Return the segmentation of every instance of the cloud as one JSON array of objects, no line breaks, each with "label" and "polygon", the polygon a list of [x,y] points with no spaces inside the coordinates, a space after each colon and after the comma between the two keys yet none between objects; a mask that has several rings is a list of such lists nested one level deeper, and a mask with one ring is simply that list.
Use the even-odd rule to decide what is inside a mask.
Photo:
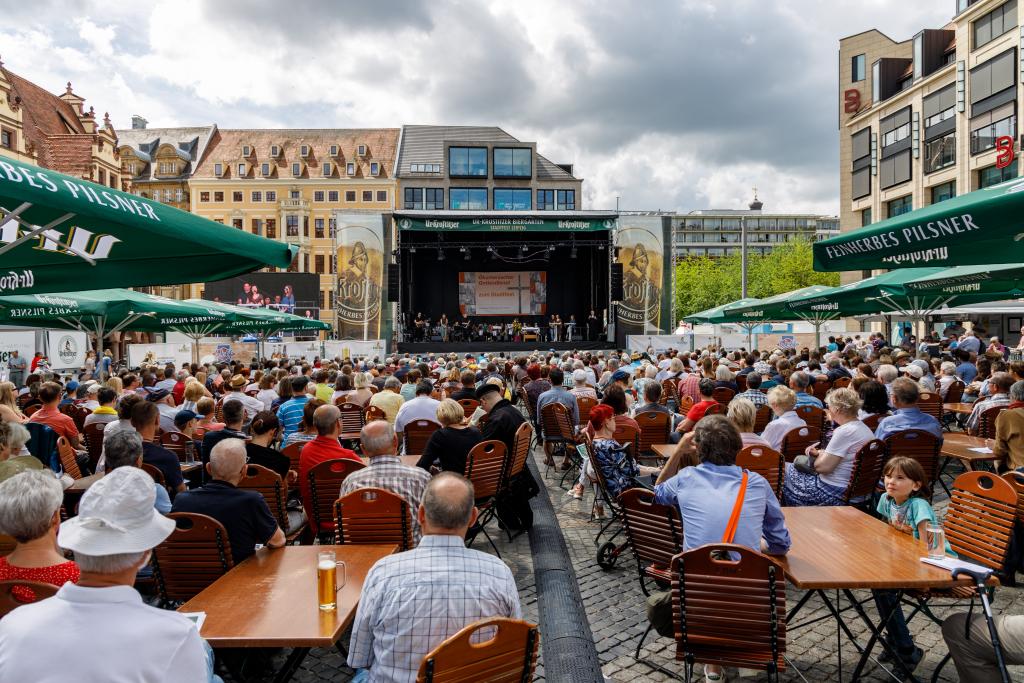
[{"label": "cloud", "polygon": [[653,0],[625,5],[604,0],[556,3],[539,0],[451,0],[344,3],[322,0],[283,3],[270,0],[158,0],[148,4],[120,0],[39,0],[31,4],[4,2],[7,20],[0,30],[0,52],[9,68],[58,93],[68,79],[97,111],[108,111],[124,127],[133,113],[145,115],[151,126],[217,124],[223,127],[299,127],[396,126],[406,123],[498,125],[521,139],[537,142],[540,152],[557,162],[570,162],[585,180],[583,203],[587,208],[622,208],[680,210],[745,206],[755,185],[768,210],[838,213],[838,159],[836,61],[839,38],[875,26],[898,41],[948,21],[950,7],[923,0],[857,0],[719,3],[708,0]]}]

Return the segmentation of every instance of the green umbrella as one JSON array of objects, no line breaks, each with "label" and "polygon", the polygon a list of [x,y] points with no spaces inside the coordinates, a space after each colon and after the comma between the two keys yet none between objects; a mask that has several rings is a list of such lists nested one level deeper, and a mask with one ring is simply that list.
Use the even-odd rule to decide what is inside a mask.
[{"label": "green umbrella", "polygon": [[290,265],[297,248],[231,228],[157,202],[0,156],[0,273],[0,295],[66,291],[72,283],[101,283],[111,287],[159,285],[219,280],[268,266],[283,267]]},{"label": "green umbrella", "polygon": [[994,263],[1018,264],[1024,261],[1024,180],[1019,178],[976,191],[891,218],[870,226],[813,244],[814,269],[818,271],[846,271],[868,269],[891,269],[930,266],[984,265]]},{"label": "green umbrella", "polygon": [[956,301],[956,305],[994,301],[1024,296],[1024,266],[1018,265],[992,266],[982,265],[961,266],[914,278],[904,284],[904,288],[910,293],[920,295],[945,296]]},{"label": "green umbrella", "polygon": [[237,314],[237,318],[230,323],[217,330],[233,334],[267,334],[281,330],[331,330],[330,325],[317,319],[308,318],[287,313],[270,308],[240,306],[218,302],[213,302],[201,299],[187,299],[191,304],[208,306],[212,309]]},{"label": "green umbrella", "polygon": [[895,270],[820,292],[791,297],[787,303],[788,307],[796,313],[804,315],[832,315],[832,317],[866,315],[884,312],[930,311],[942,305],[948,297],[924,297],[917,295],[908,295],[905,289],[905,282],[940,272],[945,269],[936,267]]},{"label": "green umbrella", "polygon": [[823,323],[840,316],[834,314],[830,311],[825,312],[817,311],[800,312],[790,309],[788,305],[789,300],[812,296],[817,296],[833,288],[821,285],[814,285],[766,298],[744,306],[731,309],[725,316],[727,322],[738,322],[755,323],[775,321],[789,321],[802,320],[811,323],[815,328],[816,346],[820,346],[820,328]]},{"label": "green umbrella", "polygon": [[724,322],[723,317],[727,312],[733,308],[747,305],[758,301],[758,299],[748,297],[696,313],[684,317],[684,320],[692,323],[717,324]]}]

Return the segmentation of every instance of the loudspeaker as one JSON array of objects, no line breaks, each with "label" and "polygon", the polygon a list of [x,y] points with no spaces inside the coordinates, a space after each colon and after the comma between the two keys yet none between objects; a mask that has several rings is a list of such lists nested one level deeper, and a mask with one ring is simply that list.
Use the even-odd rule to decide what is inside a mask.
[{"label": "loudspeaker", "polygon": [[610,297],[611,301],[620,301],[624,298],[623,281],[623,263],[615,262],[611,264],[610,287]]},{"label": "loudspeaker", "polygon": [[387,271],[387,302],[400,302],[400,269],[399,264],[395,263],[386,263]]}]

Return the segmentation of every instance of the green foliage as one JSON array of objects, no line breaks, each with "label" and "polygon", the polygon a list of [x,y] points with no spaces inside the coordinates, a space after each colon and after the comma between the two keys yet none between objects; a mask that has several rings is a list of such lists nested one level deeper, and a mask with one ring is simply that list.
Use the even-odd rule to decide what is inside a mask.
[{"label": "green foliage", "polygon": [[[682,260],[675,265],[676,288],[676,313],[678,318],[741,299],[741,257],[736,254],[722,258],[690,257]],[[776,246],[768,255],[748,254],[748,297],[763,298],[813,285],[839,286],[839,274],[814,272],[811,242],[807,240],[795,240]]]}]

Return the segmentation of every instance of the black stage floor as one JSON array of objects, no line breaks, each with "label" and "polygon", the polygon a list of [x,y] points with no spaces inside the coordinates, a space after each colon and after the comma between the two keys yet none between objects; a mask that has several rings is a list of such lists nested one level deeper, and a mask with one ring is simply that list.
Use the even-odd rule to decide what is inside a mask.
[{"label": "black stage floor", "polygon": [[588,341],[556,342],[543,343],[539,342],[504,342],[476,341],[474,342],[400,342],[397,346],[399,353],[422,354],[432,353],[436,354],[484,352],[489,353],[503,352],[507,355],[516,353],[553,350],[558,351],[571,351],[575,350],[588,351],[606,350],[615,348],[613,343],[605,341],[592,342]]}]

